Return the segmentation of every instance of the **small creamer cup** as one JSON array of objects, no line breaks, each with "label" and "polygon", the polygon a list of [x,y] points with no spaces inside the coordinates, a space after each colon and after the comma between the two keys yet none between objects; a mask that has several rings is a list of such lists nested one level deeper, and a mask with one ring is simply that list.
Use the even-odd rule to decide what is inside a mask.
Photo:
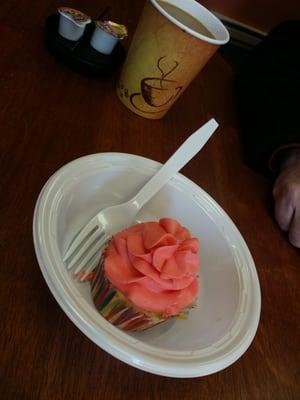
[{"label": "small creamer cup", "polygon": [[123,25],[118,24],[111,21],[95,21],[95,28],[92,36],[90,41],[90,45],[97,51],[103,54],[107,55],[111,54],[113,50],[120,39],[121,40],[127,36],[127,28]]},{"label": "small creamer cup", "polygon": [[67,7],[60,7],[58,10],[59,15],[59,19],[58,32],[64,38],[69,40],[76,41],[80,39],[84,32],[86,25],[91,22],[91,18],[86,15],[80,11]]},{"label": "small creamer cup", "polygon": [[205,26],[214,37],[207,36],[198,32],[185,25],[166,11],[161,5],[162,1],[148,0],[144,9],[134,36],[124,65],[122,69],[117,88],[117,95],[124,105],[135,113],[145,118],[158,119],[163,117],[216,51],[220,45],[227,43],[229,39],[229,33],[220,20],[195,0],[169,0],[165,2],[177,7],[189,14]]}]

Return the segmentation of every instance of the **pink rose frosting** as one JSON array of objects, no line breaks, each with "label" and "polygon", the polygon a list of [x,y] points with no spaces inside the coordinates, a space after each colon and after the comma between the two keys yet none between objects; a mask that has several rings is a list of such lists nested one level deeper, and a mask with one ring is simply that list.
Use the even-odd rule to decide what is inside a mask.
[{"label": "pink rose frosting", "polygon": [[146,311],[162,313],[168,316],[177,315],[180,311],[194,302],[198,293],[197,275],[199,266],[199,242],[197,238],[192,238],[188,229],[184,228],[174,219],[164,218],[157,222],[149,222],[137,224],[115,235],[106,249],[104,267],[105,273],[112,285],[131,301],[133,305]]}]

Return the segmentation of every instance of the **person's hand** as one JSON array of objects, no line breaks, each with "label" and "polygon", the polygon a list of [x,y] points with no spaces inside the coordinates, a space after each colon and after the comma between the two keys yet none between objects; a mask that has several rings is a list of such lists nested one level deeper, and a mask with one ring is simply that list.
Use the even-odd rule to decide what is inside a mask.
[{"label": "person's hand", "polygon": [[296,247],[300,248],[300,149],[295,149],[290,151],[282,163],[280,172],[275,182],[273,190],[273,194],[275,202],[274,214],[278,224],[282,230],[288,232],[289,242]]}]

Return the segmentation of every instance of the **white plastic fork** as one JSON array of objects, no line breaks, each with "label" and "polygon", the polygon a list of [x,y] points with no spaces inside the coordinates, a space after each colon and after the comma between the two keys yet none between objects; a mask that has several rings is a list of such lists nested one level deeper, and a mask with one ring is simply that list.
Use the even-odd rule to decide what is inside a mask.
[{"label": "white plastic fork", "polygon": [[63,259],[68,269],[76,267],[74,273],[79,276],[79,280],[84,280],[88,273],[93,270],[100,257],[100,251],[110,237],[119,231],[131,225],[138,212],[170,179],[198,153],[218,127],[218,123],[213,119],[211,119],[187,139],[158,171],[143,187],[133,198],[124,203],[106,208],[101,211],[88,222],[75,237],[71,243]]}]

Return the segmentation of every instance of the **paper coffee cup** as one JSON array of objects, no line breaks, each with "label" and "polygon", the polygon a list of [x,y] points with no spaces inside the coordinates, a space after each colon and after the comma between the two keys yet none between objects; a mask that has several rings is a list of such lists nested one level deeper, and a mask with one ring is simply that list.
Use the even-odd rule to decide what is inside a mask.
[{"label": "paper coffee cup", "polygon": [[[166,1],[148,0],[144,9],[130,47],[125,63],[122,69],[117,88],[117,94],[124,105],[137,114],[146,118],[157,119],[162,118],[216,51],[219,46],[229,41],[229,34],[227,30],[218,18],[194,0],[170,0]],[[202,25],[195,23],[199,21]]]}]

